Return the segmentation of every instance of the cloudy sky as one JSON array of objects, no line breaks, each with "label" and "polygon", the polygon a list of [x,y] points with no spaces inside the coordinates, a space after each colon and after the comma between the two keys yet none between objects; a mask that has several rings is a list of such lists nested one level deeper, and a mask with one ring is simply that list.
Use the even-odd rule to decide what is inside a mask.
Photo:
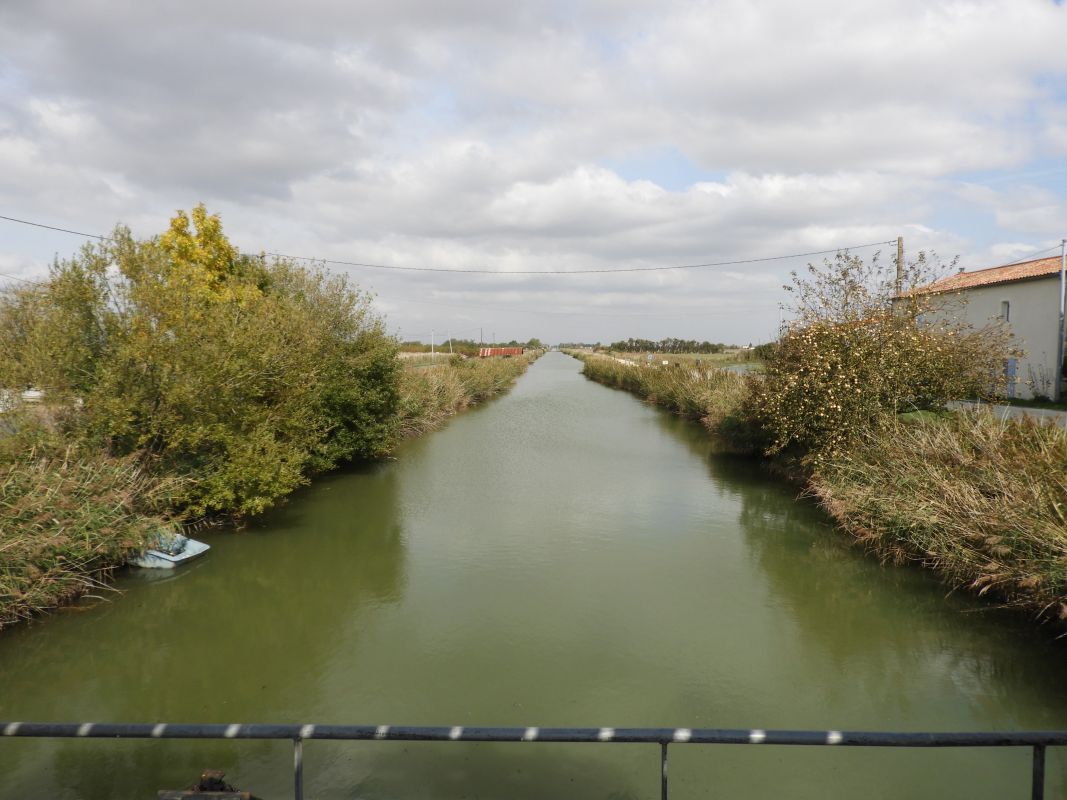
[{"label": "cloudy sky", "polygon": [[[1067,7],[1053,0],[716,1],[702,2],[438,0],[148,3],[137,0],[0,0],[0,215],[103,234],[121,220],[145,237],[162,231],[174,210],[205,201],[241,248],[395,266],[491,270],[498,274],[405,271],[333,266],[373,292],[392,329],[407,338],[468,337],[603,341],[629,336],[679,336],[742,343],[774,338],[786,275],[813,258],[654,272],[516,275],[520,271],[636,268],[751,259],[905,238],[908,253],[929,247],[970,267],[994,266],[1054,247],[1067,235]],[[41,276],[54,254],[70,255],[78,237],[0,221],[0,281]]]}]

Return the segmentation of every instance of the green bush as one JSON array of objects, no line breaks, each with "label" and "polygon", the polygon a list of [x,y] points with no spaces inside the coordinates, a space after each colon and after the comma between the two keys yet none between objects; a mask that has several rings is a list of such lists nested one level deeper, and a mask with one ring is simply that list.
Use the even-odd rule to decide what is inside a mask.
[{"label": "green bush", "polygon": [[190,220],[180,212],[162,237],[138,242],[120,227],[110,241],[87,246],[73,259],[55,263],[48,283],[10,292],[0,302],[0,386],[43,388],[49,400],[72,411],[62,416],[64,432],[73,442],[120,457],[136,453],[158,474],[182,477],[183,494],[175,498],[178,510],[194,516],[216,513],[257,514],[306,481],[309,473],[349,459],[377,456],[387,451],[395,439],[399,373],[395,343],[371,310],[369,296],[348,287],[344,281],[285,261],[243,256],[224,238],[219,220],[197,206]]},{"label": "green bush", "polygon": [[951,325],[918,325],[909,316],[886,311],[855,322],[818,321],[784,333],[762,379],[752,383],[753,392],[746,406],[748,414],[769,433],[771,453],[789,450],[831,454],[847,444],[853,436],[879,427],[900,412],[942,407],[948,399],[989,396],[994,393],[1007,342],[994,332],[965,330]]},{"label": "green bush", "polygon": [[[1003,361],[1011,352],[1009,331],[996,323],[977,330],[952,314],[946,305],[960,300],[911,291],[894,300],[892,287],[878,280],[881,270],[857,258],[842,254],[821,269],[809,267],[811,278],[794,277],[795,306],[791,308],[796,317],[778,341],[761,380],[755,380],[744,411],[754,425],[763,429],[769,442],[769,453],[811,453],[818,459],[842,449],[855,436],[876,429],[901,412],[940,407],[949,399],[993,396],[1000,386]],[[922,260],[907,271],[910,281],[924,281],[926,261]]]}]

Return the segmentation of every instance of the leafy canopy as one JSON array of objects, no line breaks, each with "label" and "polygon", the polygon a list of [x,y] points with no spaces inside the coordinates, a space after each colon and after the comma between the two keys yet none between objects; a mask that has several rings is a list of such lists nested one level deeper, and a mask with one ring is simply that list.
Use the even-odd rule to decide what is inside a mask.
[{"label": "leafy canopy", "polygon": [[942,407],[950,399],[994,396],[1002,387],[1002,362],[1012,351],[1010,333],[998,322],[976,329],[957,312],[963,298],[920,291],[940,270],[936,257],[922,253],[903,270],[902,292],[897,294],[895,270],[885,270],[876,257],[869,262],[843,251],[819,266],[810,265],[804,274],[792,274],[792,303],[785,307],[793,316],[772,352],[764,378],[755,379],[746,412],[766,431],[769,452],[792,450],[818,456],[835,453],[863,431],[880,426],[892,416],[907,411]]},{"label": "leafy canopy", "polygon": [[184,492],[176,504],[189,513],[258,513],[305,481],[308,474],[346,460],[373,457],[386,453],[395,439],[398,375],[396,344],[372,310],[370,296],[319,270],[303,268],[287,260],[242,255],[225,237],[220,219],[199,205],[189,214],[178,212],[163,235],[138,241],[119,226],[109,241],[85,246],[74,258],[54,263],[49,282],[0,295],[0,386],[44,388],[67,438],[83,448],[122,456],[137,453],[152,470],[181,477]]}]

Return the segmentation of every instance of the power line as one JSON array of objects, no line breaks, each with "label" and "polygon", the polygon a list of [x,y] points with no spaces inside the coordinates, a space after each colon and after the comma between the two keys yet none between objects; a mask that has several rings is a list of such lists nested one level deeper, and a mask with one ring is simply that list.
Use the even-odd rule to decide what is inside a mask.
[{"label": "power line", "polygon": [[4,277],[13,280],[32,285],[45,285],[44,282],[31,280],[23,278],[13,275],[5,273],[0,273],[0,277]]},{"label": "power line", "polygon": [[113,241],[115,240],[111,237],[77,231],[36,222],[0,215],[0,219],[26,225],[70,234],[105,241]]},{"label": "power line", "polygon": [[604,268],[589,268],[566,270],[510,270],[506,271],[481,268],[458,268],[387,265],[363,262],[356,262],[292,255],[274,252],[266,253],[271,256],[329,264],[365,268],[401,271],[506,275],[566,275],[649,272],[673,270],[694,269],[748,264],[830,254],[839,252],[893,244],[887,241],[841,247],[825,250],[774,256],[703,263],[642,267]]},{"label": "power line", "polygon": [[[288,254],[270,251],[264,253],[274,257],[351,267],[397,271],[474,274],[509,275],[569,275],[649,272],[706,268],[766,262],[830,254],[847,250],[855,250],[893,244],[890,240],[822,250],[764,257],[686,264],[640,267],[527,270],[502,270],[483,268],[459,268],[391,265],[367,262],[350,261]],[[0,214],[0,219],[20,224],[106,241],[115,241],[112,237],[98,235],[7,216]],[[241,253],[253,257],[258,254]]]},{"label": "power line", "polygon": [[[437,307],[494,312],[532,314],[538,316],[622,318],[641,318],[668,319],[721,316],[722,310],[703,312],[667,312],[663,313],[645,312],[598,313],[594,311],[583,310],[579,311],[555,311],[528,309],[496,305],[484,305],[430,301],[408,298],[401,302],[408,304],[417,304]],[[1061,249],[1058,244],[1046,249],[1034,252],[1014,261],[983,269],[997,269],[1032,260],[1045,253]]]},{"label": "power line", "polygon": [[591,312],[586,310],[572,311],[554,311],[529,309],[499,305],[495,306],[475,305],[460,303],[446,303],[420,300],[407,298],[401,303],[427,305],[438,307],[494,312],[531,314],[539,316],[586,317],[642,317],[661,318],[721,316],[722,311],[649,313],[641,312],[603,313]]},{"label": "power line", "polygon": [[991,268],[981,268],[979,271],[987,269],[995,269],[1027,262],[1027,261],[1036,260],[1035,256],[1039,256],[1045,253],[1060,249],[1060,244],[1057,244],[1044,250],[1039,251],[1027,255],[1014,261]]}]

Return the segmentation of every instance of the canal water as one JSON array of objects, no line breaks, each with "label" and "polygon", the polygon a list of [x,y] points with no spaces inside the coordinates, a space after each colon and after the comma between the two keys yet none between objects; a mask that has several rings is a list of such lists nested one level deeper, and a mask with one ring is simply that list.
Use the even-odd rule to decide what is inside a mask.
[{"label": "canal water", "polygon": [[[0,720],[242,722],[539,726],[653,726],[836,729],[966,730],[1067,728],[1067,651],[1022,622],[951,593],[919,571],[882,566],[847,546],[817,511],[749,461],[713,455],[703,430],[584,379],[575,360],[554,352],[536,362],[508,396],[453,420],[446,429],[403,445],[394,461],[326,476],[244,531],[208,534],[210,556],[173,576],[128,575],[119,582],[124,595],[96,599],[0,637]],[[307,798],[658,798],[658,749],[655,745],[311,742],[305,746]],[[672,797],[819,798],[1029,798],[1029,751],[817,749],[690,745],[671,748]],[[206,767],[224,768],[230,781],[268,800],[291,796],[291,747],[289,743],[0,739],[0,797],[149,798],[160,788],[185,788]],[[1067,763],[1050,751],[1050,796],[1064,796]]]}]

